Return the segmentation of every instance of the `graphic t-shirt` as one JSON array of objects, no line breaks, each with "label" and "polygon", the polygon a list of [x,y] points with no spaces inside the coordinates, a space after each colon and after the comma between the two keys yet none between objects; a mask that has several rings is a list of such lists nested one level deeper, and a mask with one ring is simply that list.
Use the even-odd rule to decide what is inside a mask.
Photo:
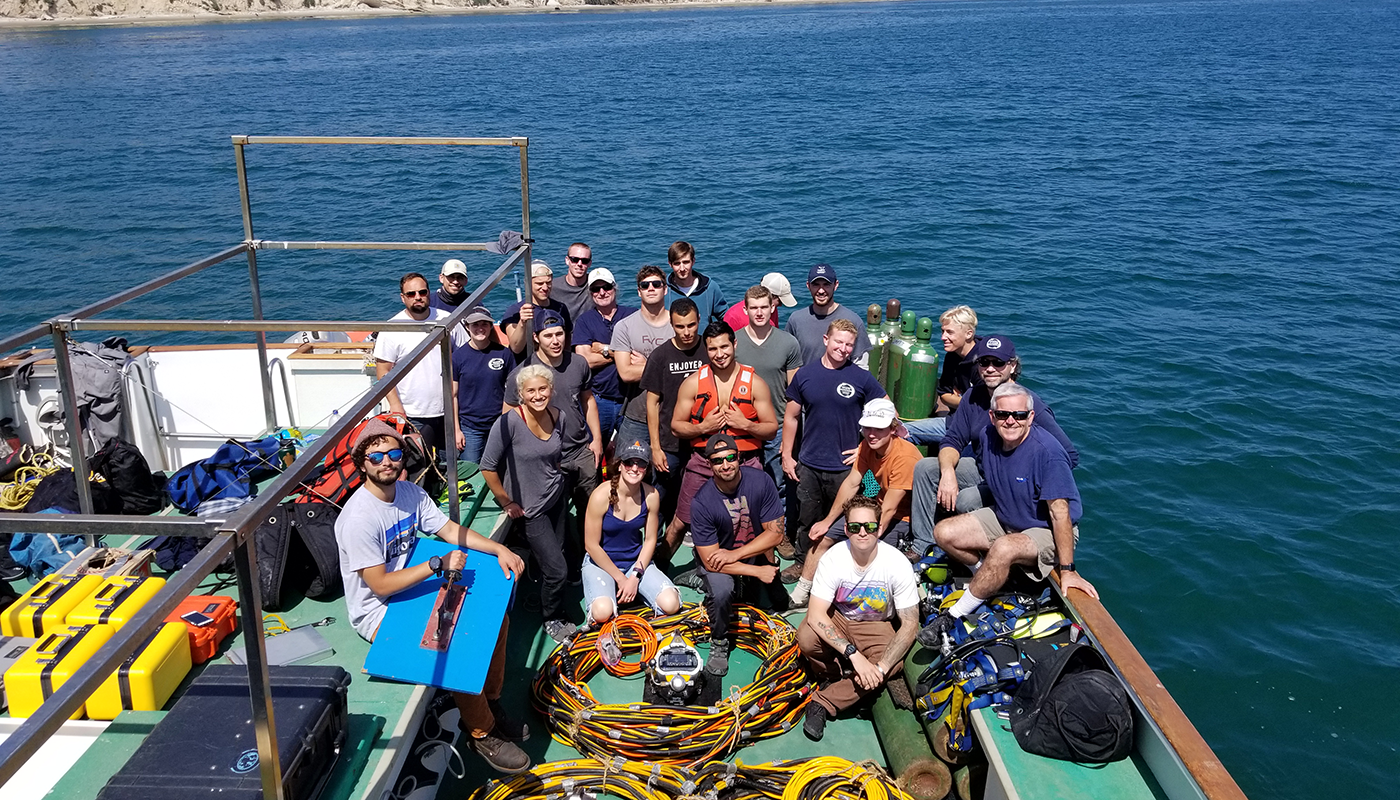
[{"label": "graphic t-shirt", "polygon": [[825,471],[846,471],[843,453],[856,447],[861,440],[859,421],[864,405],[870,400],[886,396],[886,392],[869,372],[848,362],[840,369],[829,369],[819,359],[798,369],[788,390],[788,400],[802,405],[802,440],[797,459],[810,468]]},{"label": "graphic t-shirt", "polygon": [[469,344],[456,349],[453,354],[453,378],[458,384],[459,421],[463,428],[479,431],[486,431],[501,413],[506,380],[516,366],[516,356],[510,349],[492,340],[485,351],[478,350]]},{"label": "graphic t-shirt", "polygon": [[872,473],[880,488],[874,497],[883,505],[886,492],[891,489],[903,489],[905,493],[898,507],[897,515],[890,524],[908,519],[911,513],[913,476],[915,467],[922,457],[917,447],[905,439],[892,437],[887,445],[883,458],[878,458],[866,441],[862,440],[858,448],[855,466],[860,474]]},{"label": "graphic t-shirt", "polygon": [[[614,325],[610,348],[616,352],[633,352],[648,358],[659,347],[671,339],[674,333],[669,321],[669,315],[663,315],[663,322],[658,325],[651,324],[639,311]],[[639,385],[622,385],[625,397],[624,416],[637,422],[646,423],[645,393]]]},{"label": "graphic t-shirt", "polygon": [[[577,319],[573,340],[574,346],[590,346],[597,342],[611,346],[615,326],[638,311],[635,307],[617,306],[611,320],[606,319],[596,308],[590,308]],[[589,385],[595,395],[621,403],[625,398],[615,364],[611,360],[606,365],[592,369],[592,379]]]},{"label": "graphic t-shirt", "polygon": [[378,597],[360,575],[359,570],[381,565],[389,572],[404,568],[411,557],[419,534],[435,534],[447,524],[448,518],[418,485],[401,480],[396,484],[394,503],[384,503],[362,486],[350,495],[334,525],[348,613],[352,627],[364,638],[372,639],[386,611],[386,598]]},{"label": "graphic t-shirt", "polygon": [[764,523],[784,518],[785,511],[773,480],[762,470],[740,466],[740,479],[733,495],[727,495],[720,491],[712,478],[696,492],[691,504],[691,535],[695,546],[719,545],[722,549],[731,550],[744,546],[755,538],[762,529]]},{"label": "graphic t-shirt", "polygon": [[847,542],[841,542],[830,549],[820,558],[811,589],[811,596],[831,603],[836,612],[852,621],[881,621],[894,619],[898,610],[916,607],[919,603],[916,577],[908,560],[895,548],[882,542],[877,542],[875,554],[863,573],[858,572]]},{"label": "graphic t-shirt", "polygon": [[659,395],[659,409],[658,432],[661,448],[667,452],[679,452],[679,442],[672,429],[671,422],[680,386],[686,378],[698,371],[701,366],[708,363],[708,353],[701,340],[697,337],[695,344],[687,350],[678,349],[672,339],[657,348],[648,359],[639,387],[644,392]]},{"label": "graphic t-shirt", "polygon": [[980,432],[982,471],[994,499],[994,511],[1004,527],[1013,531],[1051,527],[1048,502],[1054,499],[1068,499],[1071,522],[1077,524],[1082,514],[1081,498],[1074,479],[1068,455],[1051,434],[1033,425],[1026,439],[1010,453],[1004,451],[1000,435],[990,425]]},{"label": "graphic t-shirt", "polygon": [[[405,413],[410,417],[429,418],[444,416],[444,405],[441,358],[433,354],[428,354],[418,362],[396,386]],[[419,345],[429,334],[422,332],[381,331],[376,338],[373,353],[377,360],[396,363]],[[467,332],[459,325],[450,332],[454,349],[468,344]],[[449,318],[450,313],[441,309],[429,308],[430,314],[424,321]],[[404,310],[392,317],[389,321],[416,321]]]}]

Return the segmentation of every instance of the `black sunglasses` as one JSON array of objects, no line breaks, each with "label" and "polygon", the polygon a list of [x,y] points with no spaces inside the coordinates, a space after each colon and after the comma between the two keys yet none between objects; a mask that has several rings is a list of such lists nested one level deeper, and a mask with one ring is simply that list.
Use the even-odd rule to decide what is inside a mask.
[{"label": "black sunglasses", "polygon": [[856,522],[847,522],[845,527],[848,534],[853,535],[857,534],[863,531],[870,534],[878,532],[879,524],[878,520],[864,523]]},{"label": "black sunglasses", "polygon": [[411,291],[405,291],[401,293],[407,297],[423,296],[427,296],[429,292],[428,288],[423,290]]},{"label": "black sunglasses", "polygon": [[658,288],[663,288],[665,284],[664,280],[654,279],[639,282],[637,286],[641,289]]},{"label": "black sunglasses", "polygon": [[591,257],[580,257],[568,256],[568,259],[573,262],[582,264],[587,265],[591,264]]},{"label": "black sunglasses", "polygon": [[395,448],[388,451],[378,452],[371,452],[366,454],[366,460],[375,465],[381,465],[387,457],[389,461],[397,463],[402,461],[403,455],[403,450],[399,448]]},{"label": "black sunglasses", "polygon": [[1024,421],[1030,417],[1031,410],[993,410],[991,413],[996,420],[1003,421],[1009,418],[1013,418],[1019,421]]},{"label": "black sunglasses", "polygon": [[979,357],[975,362],[975,365],[979,367],[989,367],[1002,368],[1007,362],[1001,359],[989,356]]},{"label": "black sunglasses", "polygon": [[727,454],[710,457],[709,460],[712,465],[719,465],[725,463],[730,463],[738,461],[738,454],[733,452]]},{"label": "black sunglasses", "polygon": [[590,286],[590,292],[595,294],[613,290],[615,288],[613,285],[604,283],[598,283]]}]

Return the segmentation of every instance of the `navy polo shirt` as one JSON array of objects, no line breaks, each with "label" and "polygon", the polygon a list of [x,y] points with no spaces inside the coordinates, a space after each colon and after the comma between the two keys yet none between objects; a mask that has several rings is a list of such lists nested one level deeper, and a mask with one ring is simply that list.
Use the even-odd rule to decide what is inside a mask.
[{"label": "navy polo shirt", "polygon": [[[612,340],[612,332],[615,325],[638,310],[637,308],[618,305],[612,320],[606,320],[596,308],[589,308],[576,320],[573,338],[574,346],[590,346],[597,341],[609,346]],[[610,361],[607,365],[593,370],[589,388],[598,396],[620,403],[625,399],[616,369],[616,365]]]}]

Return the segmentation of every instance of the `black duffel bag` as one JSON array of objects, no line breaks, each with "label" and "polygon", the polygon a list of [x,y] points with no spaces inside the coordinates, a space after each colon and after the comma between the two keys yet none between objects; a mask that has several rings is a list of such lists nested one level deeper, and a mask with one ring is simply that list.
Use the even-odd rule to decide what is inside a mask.
[{"label": "black duffel bag", "polygon": [[1011,731],[1024,751],[1037,755],[1081,763],[1107,763],[1127,758],[1134,745],[1133,711],[1126,690],[1116,675],[1109,671],[1103,656],[1091,646],[1076,643],[1061,647],[1032,666],[1025,682],[1018,688],[1011,707],[1010,717]]},{"label": "black duffel bag", "polygon": [[152,472],[147,461],[137,447],[118,438],[112,438],[91,457],[90,467],[104,477],[120,503],[122,514],[141,515],[155,514],[165,506],[165,474]]},{"label": "black duffel bag", "polygon": [[286,502],[274,508],[255,531],[262,604],[264,610],[277,611],[292,607],[300,597],[331,598],[342,590],[342,583],[339,566],[339,555],[334,526],[340,510],[329,503],[311,502]]}]

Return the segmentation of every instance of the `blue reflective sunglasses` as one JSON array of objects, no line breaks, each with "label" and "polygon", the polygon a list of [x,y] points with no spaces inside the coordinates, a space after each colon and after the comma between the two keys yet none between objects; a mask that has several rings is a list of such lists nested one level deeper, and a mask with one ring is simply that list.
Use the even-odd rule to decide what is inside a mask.
[{"label": "blue reflective sunglasses", "polygon": [[401,462],[403,457],[403,449],[396,448],[391,450],[382,452],[372,452],[366,454],[366,460],[376,466],[382,464],[386,458],[392,462]]}]

